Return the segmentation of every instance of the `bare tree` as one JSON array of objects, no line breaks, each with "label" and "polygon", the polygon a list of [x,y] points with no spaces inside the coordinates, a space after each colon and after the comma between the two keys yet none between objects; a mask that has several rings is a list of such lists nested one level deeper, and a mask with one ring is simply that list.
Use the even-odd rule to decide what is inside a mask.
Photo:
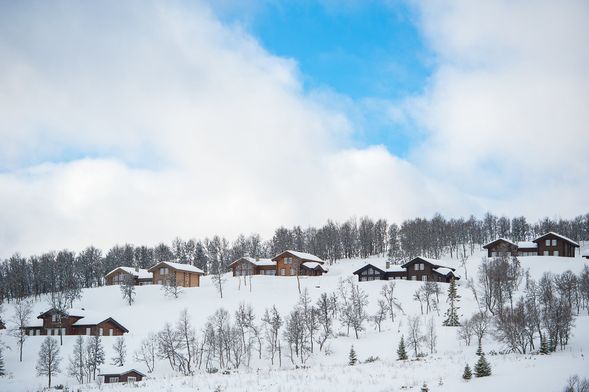
[{"label": "bare tree", "polygon": [[88,380],[91,376],[94,381],[96,378],[96,372],[105,361],[105,354],[103,346],[102,347],[101,337],[97,335],[91,337],[87,343],[86,348],[86,359],[85,359],[87,371]]},{"label": "bare tree", "polygon": [[381,299],[380,298],[377,302],[377,310],[375,314],[371,317],[371,319],[377,328],[380,333],[381,331],[381,325],[383,321],[387,318],[388,310],[388,309],[387,305],[385,301]]},{"label": "bare tree", "polygon": [[61,371],[59,367],[62,358],[59,355],[59,347],[56,341],[48,335],[44,340],[41,346],[36,367],[37,375],[41,376],[44,375],[48,377],[48,387],[51,388],[52,377]]},{"label": "bare tree", "polygon": [[421,327],[421,320],[420,316],[410,316],[408,319],[408,336],[407,341],[409,346],[413,348],[414,354],[417,358],[419,349],[421,345],[425,338],[422,334]]},{"label": "bare tree", "polygon": [[15,303],[13,307],[13,320],[14,328],[10,332],[12,336],[16,338],[19,349],[19,361],[22,362],[23,347],[27,337],[25,328],[31,315],[32,311],[32,303],[27,300],[20,300]]},{"label": "bare tree", "polygon": [[84,383],[85,369],[84,341],[84,339],[82,336],[78,336],[75,341],[74,346],[73,352],[69,359],[68,374],[74,377],[79,384]]},{"label": "bare tree", "polygon": [[426,327],[426,338],[430,351],[431,355],[432,354],[436,351],[437,341],[437,336],[434,317],[433,316],[428,319],[428,321]]},{"label": "bare tree", "polygon": [[266,310],[262,319],[262,322],[264,326],[264,332],[265,339],[268,344],[268,352],[269,352],[272,365],[274,364],[275,355],[279,348],[279,332],[281,327],[283,323],[282,319],[278,311],[274,305],[270,311]]},{"label": "bare tree", "polygon": [[60,325],[59,331],[60,341],[60,345],[64,344],[63,343],[63,321],[68,318],[68,298],[64,291],[59,291],[55,292],[52,292],[50,296],[49,303],[51,307],[52,317],[55,317],[56,321]]},{"label": "bare tree", "polygon": [[477,338],[477,342],[480,346],[482,344],[482,340],[487,333],[490,326],[491,321],[487,314],[483,312],[477,312],[471,317],[470,322],[471,327],[474,334]]},{"label": "bare tree", "polygon": [[177,342],[178,342],[176,354],[179,360],[178,363],[179,368],[185,375],[189,375],[193,374],[192,364],[196,356],[196,333],[190,321],[190,317],[186,308],[181,312],[179,321],[177,323],[176,332]]},{"label": "bare tree", "polygon": [[472,324],[471,319],[466,318],[461,322],[457,332],[459,339],[463,340],[468,347],[471,343],[471,340],[474,333]]},{"label": "bare tree", "polygon": [[320,330],[319,334],[317,338],[317,343],[319,344],[320,352],[323,348],[323,346],[329,337],[333,335],[333,320],[332,303],[327,293],[322,293],[318,300],[316,304],[317,316],[317,321],[319,325]]},{"label": "bare tree", "polygon": [[134,278],[131,274],[126,274],[123,282],[120,288],[123,299],[127,302],[130,307],[135,301],[135,291]]},{"label": "bare tree", "polygon": [[163,283],[162,289],[165,295],[169,297],[178,298],[182,292],[182,287],[179,283],[175,272],[172,272],[167,275]]},{"label": "bare tree", "polygon": [[150,333],[147,338],[143,340],[139,349],[135,352],[134,357],[136,361],[144,363],[147,368],[149,373],[153,372],[155,364],[156,354],[157,349],[156,346],[156,341],[157,337],[152,333]]},{"label": "bare tree", "polygon": [[385,300],[387,307],[388,313],[391,317],[391,320],[394,324],[395,312],[400,311],[403,315],[404,313],[400,302],[394,295],[395,284],[394,280],[389,282],[381,288],[381,293]]},{"label": "bare tree", "polygon": [[111,359],[111,364],[115,366],[124,366],[126,358],[127,352],[126,345],[124,337],[118,337],[112,347],[113,349],[114,355]]}]

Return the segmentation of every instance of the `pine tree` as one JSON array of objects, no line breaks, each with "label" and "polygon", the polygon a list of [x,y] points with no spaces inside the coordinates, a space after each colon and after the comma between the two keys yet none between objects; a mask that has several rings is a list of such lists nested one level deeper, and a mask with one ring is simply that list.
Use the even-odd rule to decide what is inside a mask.
[{"label": "pine tree", "polygon": [[0,345],[0,377],[4,376],[6,374],[4,360],[2,347]]},{"label": "pine tree", "polygon": [[398,360],[407,360],[408,358],[408,356],[406,350],[404,341],[404,337],[402,336],[397,350]]},{"label": "pine tree", "polygon": [[353,346],[352,344],[351,349],[349,355],[349,360],[348,364],[351,366],[353,366],[358,363],[357,357]]},{"label": "pine tree", "polygon": [[481,356],[483,353],[482,346],[480,342],[479,341],[478,347],[476,353],[477,356]]},{"label": "pine tree", "polygon": [[491,374],[491,368],[485,357],[484,353],[481,353],[479,359],[474,368],[475,372],[474,372],[476,377],[481,377],[490,376]]},{"label": "pine tree", "polygon": [[456,305],[459,301],[460,297],[457,292],[456,283],[454,278],[452,278],[449,286],[448,291],[447,302],[449,303],[449,307],[446,313],[446,318],[443,322],[443,326],[458,326],[460,325],[458,313],[458,309],[461,309]]},{"label": "pine tree", "polygon": [[547,355],[550,353],[550,352],[546,339],[543,337],[542,336],[540,350],[540,354]]},{"label": "pine tree", "polygon": [[472,377],[472,372],[470,366],[467,364],[466,364],[462,378],[465,380],[470,380]]}]

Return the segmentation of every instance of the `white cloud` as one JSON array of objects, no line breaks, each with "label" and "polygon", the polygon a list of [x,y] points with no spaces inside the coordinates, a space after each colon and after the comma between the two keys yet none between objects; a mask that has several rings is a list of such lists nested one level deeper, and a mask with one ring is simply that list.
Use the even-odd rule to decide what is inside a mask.
[{"label": "white cloud", "polygon": [[[486,13],[493,21],[454,26],[463,18],[477,16],[468,4],[431,10],[423,3],[423,26],[440,57],[440,66],[426,95],[408,101],[409,114],[427,129],[429,137],[407,160],[399,159],[379,145],[362,149],[354,146],[354,102],[331,93],[303,91],[296,62],[269,54],[241,28],[224,25],[203,5],[114,2],[109,5],[85,3],[58,6],[9,4],[0,15],[0,204],[0,258],[18,250],[26,254],[65,247],[78,249],[91,243],[104,248],[123,241],[145,244],[182,237],[259,232],[268,236],[277,225],[320,224],[329,218],[340,219],[367,214],[397,220],[438,211],[449,214],[479,213],[489,207],[532,214],[575,213],[583,207],[579,178],[588,171],[587,155],[578,156],[588,134],[583,129],[586,77],[579,71],[587,58],[572,56],[560,61],[542,53],[532,35],[502,52],[511,35],[501,29],[502,10]],[[526,21],[523,11],[502,22],[504,26]],[[553,205],[548,196],[566,200],[566,209]],[[559,126],[556,136],[575,141],[560,143],[550,131]],[[530,67],[535,55],[542,56],[542,66]],[[546,181],[551,185],[551,192],[538,192]],[[550,36],[551,49],[563,42]],[[579,37],[566,50],[578,49]],[[408,113],[396,111],[394,116],[405,119]],[[560,187],[553,186],[558,177],[564,179]],[[490,57],[488,48],[503,55]],[[513,142],[528,143],[523,149]]]}]

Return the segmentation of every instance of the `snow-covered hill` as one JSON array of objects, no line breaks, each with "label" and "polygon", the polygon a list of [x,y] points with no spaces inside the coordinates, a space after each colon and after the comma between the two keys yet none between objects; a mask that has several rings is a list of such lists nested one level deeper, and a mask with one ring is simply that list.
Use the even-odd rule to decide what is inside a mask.
[{"label": "snow-covered hill", "polygon": [[[252,361],[250,368],[241,368],[228,375],[199,373],[191,377],[183,377],[172,372],[166,361],[160,360],[147,380],[136,384],[139,390],[160,391],[202,390],[245,391],[322,391],[327,390],[350,391],[373,391],[398,390],[403,386],[417,388],[426,382],[432,391],[477,390],[481,391],[510,390],[552,391],[561,389],[571,374],[589,375],[589,363],[585,357],[585,351],[589,346],[589,318],[584,314],[577,318],[570,345],[565,350],[546,356],[510,354],[487,356],[493,368],[493,377],[463,382],[461,376],[465,363],[474,364],[476,345],[466,347],[456,336],[456,328],[442,326],[442,316],[446,308],[445,295],[441,300],[441,316],[433,315],[437,326],[438,342],[437,352],[422,359],[403,362],[396,361],[396,350],[401,334],[406,334],[406,317],[398,317],[394,324],[387,319],[380,333],[368,322],[358,341],[352,335],[332,337],[328,342],[330,354],[316,352],[309,360],[305,369],[295,369],[285,355],[282,368],[272,367],[267,359]],[[74,305],[110,315],[130,330],[125,336],[128,352],[128,366],[147,372],[142,364],[134,362],[132,354],[149,332],[158,332],[166,322],[175,323],[183,309],[187,309],[197,330],[201,330],[208,317],[221,307],[233,314],[240,303],[252,304],[258,321],[265,309],[275,305],[283,316],[290,312],[298,300],[297,280],[293,277],[254,276],[251,287],[226,274],[224,295],[221,299],[210,277],[203,277],[200,288],[184,289],[179,299],[166,297],[159,286],[141,286],[136,289],[136,301],[131,307],[125,303],[117,285],[83,290],[83,298]],[[25,343],[22,363],[18,363],[18,351],[14,339],[8,336],[6,331],[0,331],[0,339],[13,349],[4,351],[8,377],[0,378],[0,391],[30,391],[40,389],[46,385],[46,378],[36,376],[35,365],[42,337],[29,337]],[[339,280],[348,277],[368,260],[343,260],[333,264],[326,276],[301,278],[302,289],[307,288],[314,301],[324,292],[330,293],[336,290]],[[529,269],[531,276],[537,279],[546,271],[558,273],[570,270],[578,274],[589,260],[578,258],[546,257],[521,257],[523,269]],[[407,315],[421,314],[419,305],[412,296],[422,282],[396,281],[395,293]],[[61,349],[62,371],[54,380],[53,385],[61,384],[83,390],[97,388],[95,384],[76,386],[75,380],[67,375],[67,359],[71,354],[75,337],[67,336]],[[374,313],[381,288],[387,281],[361,282],[360,287],[368,294],[370,314]],[[462,283],[459,287],[461,314],[469,317],[477,308],[472,293]],[[381,360],[352,367],[347,366],[348,354],[352,344],[361,362],[370,356],[378,356]],[[474,277],[482,254],[477,254],[468,260],[468,277]],[[486,351],[503,349],[490,337],[486,337],[484,346]],[[106,336],[102,338],[109,360],[115,338]],[[34,304],[34,315],[47,309],[46,299]],[[103,390],[127,390],[130,385],[102,385]],[[10,319],[12,308],[5,303],[5,318]],[[457,266],[457,261],[449,259],[440,262],[445,265]],[[463,278],[466,273],[459,267],[458,272]]]}]

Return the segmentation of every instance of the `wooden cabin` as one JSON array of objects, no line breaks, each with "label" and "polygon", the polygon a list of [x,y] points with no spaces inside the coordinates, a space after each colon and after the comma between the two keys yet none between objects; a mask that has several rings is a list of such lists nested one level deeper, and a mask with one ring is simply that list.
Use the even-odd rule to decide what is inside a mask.
[{"label": "wooden cabin", "polygon": [[487,250],[488,257],[499,257],[505,255],[514,256],[548,256],[575,257],[576,249],[580,245],[570,239],[557,233],[550,232],[538,237],[532,241],[524,241],[516,243],[504,238],[500,238],[489,243],[482,247]]},{"label": "wooden cabin", "polygon": [[550,256],[571,257],[575,257],[576,250],[579,246],[579,244],[566,237],[554,232],[549,232],[533,240],[533,242],[537,244],[537,254],[540,256]]},{"label": "wooden cabin", "polygon": [[245,256],[236,260],[229,264],[229,268],[232,270],[233,276],[265,275],[276,275],[276,264],[273,260],[269,259],[261,258],[256,258]]},{"label": "wooden cabin", "polygon": [[109,336],[120,336],[129,331],[122,325],[111,317],[106,316],[80,309],[71,309],[61,313],[61,322],[60,319],[60,312],[52,308],[36,317],[39,321],[24,328],[27,334],[31,336],[48,335],[61,335],[65,336],[70,335]]},{"label": "wooden cabin", "polygon": [[498,257],[504,255],[517,256],[518,248],[517,244],[507,239],[503,238],[499,238],[483,246],[484,249],[487,249],[488,257]]},{"label": "wooden cabin", "polygon": [[276,276],[294,276],[299,275],[316,276],[320,276],[327,271],[323,260],[316,256],[311,254],[297,251],[287,250],[272,258],[272,259],[276,264]]},{"label": "wooden cabin", "polygon": [[437,260],[421,257],[417,257],[402,265],[392,265],[388,262],[383,266],[381,262],[372,262],[353,272],[358,277],[359,281],[386,280],[410,280],[444,282],[448,283],[452,279],[461,279],[455,273],[455,269],[450,267],[443,266],[437,263]]},{"label": "wooden cabin", "polygon": [[153,274],[145,269],[141,269],[137,267],[133,268],[133,267],[120,266],[111,271],[105,275],[105,279],[106,285],[120,285],[125,283],[127,279],[132,279],[132,280],[136,286],[141,285],[147,285],[153,283]]},{"label": "wooden cabin", "polygon": [[204,275],[204,271],[192,265],[168,261],[161,261],[147,270],[153,274],[153,283],[163,285],[171,279],[175,278],[178,286],[185,287],[200,287],[200,276]]},{"label": "wooden cabin", "polygon": [[106,369],[101,367],[101,371],[98,376],[101,377],[104,383],[127,383],[141,381],[146,377],[146,375],[134,369],[127,370],[123,367],[110,368]]}]

